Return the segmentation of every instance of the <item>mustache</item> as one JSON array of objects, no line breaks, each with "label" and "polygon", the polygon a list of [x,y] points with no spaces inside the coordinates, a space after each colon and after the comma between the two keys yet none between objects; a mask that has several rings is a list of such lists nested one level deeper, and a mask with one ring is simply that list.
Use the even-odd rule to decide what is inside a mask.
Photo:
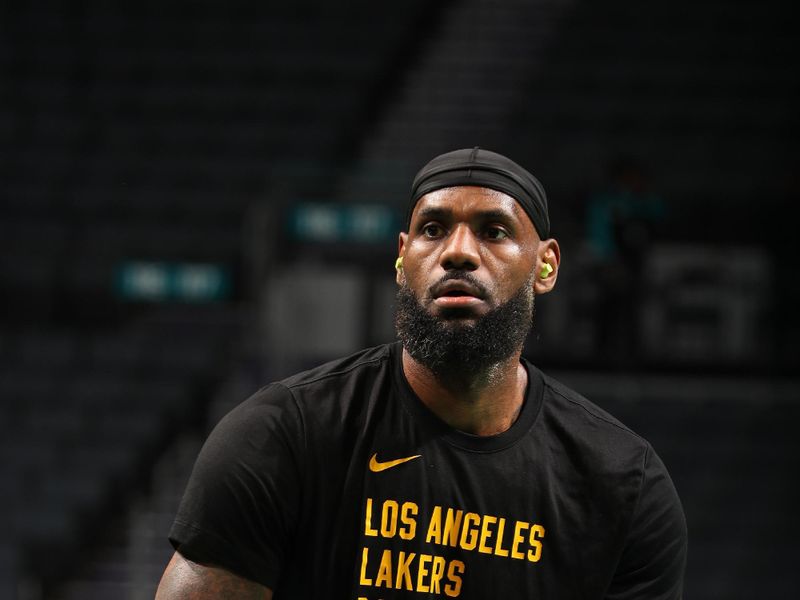
[{"label": "mustache", "polygon": [[489,296],[489,290],[478,280],[470,272],[462,270],[455,270],[447,273],[429,288],[427,298],[435,298],[440,292],[443,286],[450,281],[462,281],[467,283],[478,292],[478,297],[484,299]]}]

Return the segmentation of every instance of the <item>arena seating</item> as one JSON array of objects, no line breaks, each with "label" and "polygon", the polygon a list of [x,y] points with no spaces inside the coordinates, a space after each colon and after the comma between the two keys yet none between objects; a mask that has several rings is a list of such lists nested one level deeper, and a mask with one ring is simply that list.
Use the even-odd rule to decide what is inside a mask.
[{"label": "arena seating", "polygon": [[[193,322],[194,334],[184,331],[177,337],[170,321],[155,325],[139,320],[113,333],[87,333],[77,329],[54,331],[20,329],[4,337],[3,367],[0,376],[0,426],[2,430],[2,536],[12,548],[17,572],[49,581],[62,576],[74,566],[80,550],[104,531],[106,518],[125,504],[130,496],[147,478],[152,464],[169,442],[172,435],[202,417],[204,388],[213,388],[221,366],[226,365],[236,330],[236,321],[223,322],[218,308]],[[2,573],[10,579],[15,570]]]}]

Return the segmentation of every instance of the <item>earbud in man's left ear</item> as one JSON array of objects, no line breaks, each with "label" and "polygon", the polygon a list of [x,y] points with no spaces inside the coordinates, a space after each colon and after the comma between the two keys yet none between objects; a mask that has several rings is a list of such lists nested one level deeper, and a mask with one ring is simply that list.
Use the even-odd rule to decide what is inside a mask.
[{"label": "earbud in man's left ear", "polygon": [[401,256],[396,259],[395,265],[395,269],[398,271],[402,271],[403,269],[403,257]]},{"label": "earbud in man's left ear", "polygon": [[552,266],[548,263],[544,263],[541,269],[539,274],[542,279],[549,277],[549,276],[554,270]]}]

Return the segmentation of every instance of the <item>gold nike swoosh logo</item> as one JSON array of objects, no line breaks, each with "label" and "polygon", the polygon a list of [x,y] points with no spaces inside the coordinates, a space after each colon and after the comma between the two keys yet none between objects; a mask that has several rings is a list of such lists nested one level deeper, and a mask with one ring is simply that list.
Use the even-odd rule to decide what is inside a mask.
[{"label": "gold nike swoosh logo", "polygon": [[373,472],[381,472],[417,458],[421,457],[421,455],[416,455],[383,462],[377,461],[377,453],[372,455],[369,464],[369,469]]}]

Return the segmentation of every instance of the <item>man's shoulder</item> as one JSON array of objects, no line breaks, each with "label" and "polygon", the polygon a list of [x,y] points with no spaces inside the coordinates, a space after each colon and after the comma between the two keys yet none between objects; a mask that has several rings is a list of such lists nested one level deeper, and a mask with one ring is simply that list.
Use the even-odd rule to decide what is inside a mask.
[{"label": "man's shoulder", "polygon": [[346,400],[347,396],[339,393],[347,387],[357,387],[353,382],[359,378],[370,377],[382,369],[387,369],[391,356],[391,344],[386,344],[365,349],[345,357],[327,362],[315,367],[264,385],[230,410],[222,420],[246,423],[255,428],[266,421],[284,423],[289,422],[300,423],[304,420],[302,416],[307,410],[324,411],[326,405],[332,410]]},{"label": "man's shoulder", "polygon": [[551,376],[543,374],[544,388],[544,408],[545,418],[557,424],[560,431],[580,441],[580,444],[603,451],[611,450],[628,454],[632,453],[641,456],[647,451],[650,442],[606,410],[577,391]]},{"label": "man's shoulder", "polygon": [[376,378],[379,372],[391,372],[392,344],[383,344],[361,350],[345,357],[322,363],[317,366],[269,383],[260,388],[241,405],[242,409],[277,405],[294,405],[295,410],[299,404],[306,405],[309,400],[317,407],[325,397],[341,402],[344,398],[339,392],[355,386],[355,382],[367,378]]},{"label": "man's shoulder", "polygon": [[638,437],[636,433],[610,413],[577,391],[551,376],[543,375],[546,390],[549,390],[553,400],[570,410],[574,410],[590,419]]},{"label": "man's shoulder", "polygon": [[281,380],[276,384],[291,390],[299,390],[316,384],[325,385],[332,383],[334,385],[340,381],[358,376],[365,372],[370,372],[389,366],[393,344],[382,344],[361,350],[345,357],[329,361],[304,371],[291,375]]}]

